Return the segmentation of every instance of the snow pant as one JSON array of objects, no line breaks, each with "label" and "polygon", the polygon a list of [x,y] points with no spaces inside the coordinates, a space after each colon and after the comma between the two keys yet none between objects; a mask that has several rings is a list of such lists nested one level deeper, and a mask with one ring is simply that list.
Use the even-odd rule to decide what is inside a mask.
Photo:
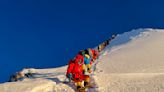
[{"label": "snow pant", "polygon": [[90,82],[90,76],[86,75],[85,76],[84,83],[84,87],[88,86]]},{"label": "snow pant", "polygon": [[82,82],[83,81],[79,81],[75,82],[75,84],[77,88],[78,90],[78,88],[82,88],[83,87]]},{"label": "snow pant", "polygon": [[84,83],[83,85],[83,81],[79,80],[80,81],[75,80],[77,81],[74,81],[77,88],[82,88],[80,87],[87,86],[90,82],[90,76],[86,75],[84,75]]},{"label": "snow pant", "polygon": [[84,77],[84,82],[90,82],[90,76],[86,75]]},{"label": "snow pant", "polygon": [[73,80],[77,88],[79,88],[83,87],[83,84],[82,83],[84,79],[84,75],[82,74],[76,74],[73,78]]}]

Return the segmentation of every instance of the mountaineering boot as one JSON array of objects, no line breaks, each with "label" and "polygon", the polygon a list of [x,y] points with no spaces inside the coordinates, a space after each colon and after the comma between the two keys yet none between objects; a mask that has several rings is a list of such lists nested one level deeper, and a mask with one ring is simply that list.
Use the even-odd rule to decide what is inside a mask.
[{"label": "mountaineering boot", "polygon": [[76,88],[75,92],[86,92],[85,89],[85,87],[77,86],[77,90]]},{"label": "mountaineering boot", "polygon": [[87,86],[89,83],[88,82],[84,82],[84,86]]}]

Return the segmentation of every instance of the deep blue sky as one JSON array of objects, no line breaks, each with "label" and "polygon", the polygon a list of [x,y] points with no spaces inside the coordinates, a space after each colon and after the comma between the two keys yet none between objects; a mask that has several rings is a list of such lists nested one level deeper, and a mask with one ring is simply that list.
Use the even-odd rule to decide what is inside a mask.
[{"label": "deep blue sky", "polygon": [[0,82],[3,82],[7,80],[11,74],[22,69],[23,67],[46,68],[52,68],[60,66],[67,64],[68,60],[74,57],[79,50],[84,49],[88,47],[93,47],[97,45],[103,41],[107,39],[113,34],[123,33],[123,32],[138,28],[145,28],[149,27],[154,28],[164,28],[164,0],[107,0],[50,0],[1,0],[0,3]]}]

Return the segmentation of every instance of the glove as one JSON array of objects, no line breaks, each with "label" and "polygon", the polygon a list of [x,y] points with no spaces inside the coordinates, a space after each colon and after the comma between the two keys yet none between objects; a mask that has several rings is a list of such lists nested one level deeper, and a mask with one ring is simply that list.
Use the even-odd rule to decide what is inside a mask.
[{"label": "glove", "polygon": [[72,79],[73,78],[72,73],[70,73],[66,76],[70,79]]}]

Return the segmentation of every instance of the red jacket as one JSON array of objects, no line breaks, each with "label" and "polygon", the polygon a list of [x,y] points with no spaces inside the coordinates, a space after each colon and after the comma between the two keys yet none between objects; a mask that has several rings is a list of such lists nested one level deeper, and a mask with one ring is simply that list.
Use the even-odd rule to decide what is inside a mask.
[{"label": "red jacket", "polygon": [[68,66],[66,76],[70,73],[72,73],[73,69],[74,69],[75,63],[73,60],[70,60]]},{"label": "red jacket", "polygon": [[70,73],[72,73],[73,77],[74,82],[75,81],[79,81],[84,79],[83,70],[82,66],[84,63],[84,57],[83,56],[78,54],[74,59],[72,63],[71,61],[68,66],[67,72],[66,76],[67,75]]},{"label": "red jacket", "polygon": [[97,59],[99,54],[98,51],[97,51],[93,49],[91,49],[92,55],[91,63],[89,64],[91,64]]},{"label": "red jacket", "polygon": [[98,51],[94,50],[93,53],[93,59],[96,60],[97,59],[99,54]]}]

